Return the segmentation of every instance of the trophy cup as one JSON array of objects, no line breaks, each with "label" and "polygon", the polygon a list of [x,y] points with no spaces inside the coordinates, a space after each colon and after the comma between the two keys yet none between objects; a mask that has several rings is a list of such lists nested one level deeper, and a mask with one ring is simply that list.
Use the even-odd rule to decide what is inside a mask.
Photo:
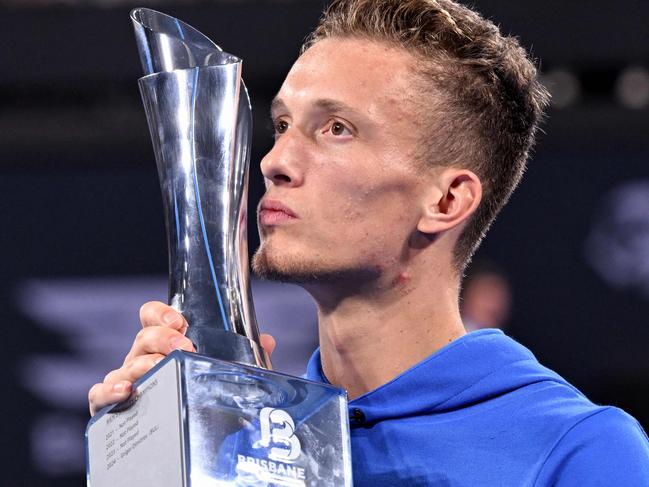
[{"label": "trophy cup", "polygon": [[91,419],[86,430],[87,478],[89,486],[186,487],[235,486],[352,486],[346,394],[338,388],[270,371],[268,358],[259,343],[258,331],[250,293],[246,231],[247,179],[251,133],[251,105],[241,77],[241,60],[221,49],[201,33],[177,19],[149,9],[139,8],[131,13],[145,76],[138,80],[152,139],[163,197],[169,252],[169,301],[190,323],[187,335],[195,344],[198,354],[175,350],[133,385],[133,395],[123,403],[105,408]]}]

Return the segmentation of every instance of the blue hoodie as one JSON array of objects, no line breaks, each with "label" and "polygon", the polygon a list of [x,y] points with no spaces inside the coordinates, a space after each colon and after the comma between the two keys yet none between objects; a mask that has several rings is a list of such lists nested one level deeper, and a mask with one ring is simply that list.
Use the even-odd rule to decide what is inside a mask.
[{"label": "blue hoodie", "polygon": [[[618,408],[595,405],[559,375],[541,365],[529,350],[497,330],[479,330],[456,340],[381,387],[351,401],[349,405],[354,482],[355,486],[464,486],[477,487],[500,486],[508,487],[539,486],[606,486],[649,487],[649,440],[636,420]],[[307,379],[325,382],[318,349],[308,364]]]}]

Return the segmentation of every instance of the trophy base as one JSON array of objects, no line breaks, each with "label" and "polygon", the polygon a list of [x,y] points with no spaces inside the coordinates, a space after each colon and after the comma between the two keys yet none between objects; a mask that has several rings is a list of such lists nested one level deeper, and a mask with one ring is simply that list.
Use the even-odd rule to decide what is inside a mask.
[{"label": "trophy base", "polygon": [[352,486],[346,395],[335,387],[248,366],[175,350],[135,384],[133,395],[127,401],[104,409],[91,419],[86,430],[87,472],[88,485],[92,487],[125,487],[129,486],[186,487],[235,486],[275,487]]}]

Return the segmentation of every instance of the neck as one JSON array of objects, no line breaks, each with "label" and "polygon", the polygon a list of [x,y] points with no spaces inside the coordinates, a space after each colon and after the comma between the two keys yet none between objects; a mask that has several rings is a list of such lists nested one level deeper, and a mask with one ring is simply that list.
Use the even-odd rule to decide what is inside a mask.
[{"label": "neck", "polygon": [[366,286],[357,286],[354,292],[341,294],[339,285],[335,295],[325,289],[308,289],[314,297],[318,306],[320,347],[323,370],[327,378],[331,383],[347,390],[350,399],[354,399],[386,383],[448,343],[465,334],[458,308],[459,279],[451,273],[428,272],[426,276],[415,276],[403,269],[389,279],[389,283],[375,286],[368,290]]}]

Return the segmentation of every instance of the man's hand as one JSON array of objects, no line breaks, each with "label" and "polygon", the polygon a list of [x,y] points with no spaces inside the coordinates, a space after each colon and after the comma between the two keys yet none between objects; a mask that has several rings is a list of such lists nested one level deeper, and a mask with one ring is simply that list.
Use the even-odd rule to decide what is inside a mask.
[{"label": "man's hand", "polygon": [[[108,373],[102,383],[95,384],[89,391],[88,395],[90,414],[94,415],[100,409],[108,405],[126,400],[132,392],[132,384],[172,351],[178,349],[192,352],[196,350],[185,334],[188,327],[188,323],[181,314],[166,304],[159,302],[147,302],[140,310],[140,319],[143,328],[137,334],[132,346],[121,367]],[[269,335],[261,335],[261,341],[264,348],[270,355],[275,347],[275,340]]]}]

